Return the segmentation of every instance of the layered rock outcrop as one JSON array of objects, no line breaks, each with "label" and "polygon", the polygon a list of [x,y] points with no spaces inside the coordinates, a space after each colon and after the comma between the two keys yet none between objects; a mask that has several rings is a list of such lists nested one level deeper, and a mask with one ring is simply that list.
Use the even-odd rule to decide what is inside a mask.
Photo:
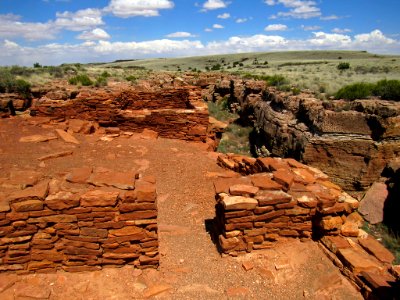
[{"label": "layered rock outcrop", "polygon": [[240,113],[242,118],[255,127],[255,133],[252,141],[255,146],[265,146],[273,156],[286,157],[291,157],[322,170],[329,175],[332,180],[348,191],[364,190],[381,177],[382,172],[389,161],[400,155],[400,103],[392,101],[375,100],[357,100],[352,102],[340,100],[321,101],[311,93],[303,93],[293,96],[291,92],[283,92],[271,87],[266,88],[265,82],[250,80],[245,81],[237,78],[231,78],[227,80],[221,80],[215,84],[210,83],[212,99],[217,100],[225,97],[229,102],[231,107]]}]

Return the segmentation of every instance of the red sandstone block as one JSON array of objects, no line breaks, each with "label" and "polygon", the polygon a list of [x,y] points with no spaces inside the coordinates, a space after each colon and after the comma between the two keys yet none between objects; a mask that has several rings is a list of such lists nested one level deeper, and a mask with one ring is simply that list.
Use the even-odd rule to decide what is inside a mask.
[{"label": "red sandstone block", "polygon": [[92,167],[83,167],[81,168],[75,168],[71,170],[71,172],[66,175],[66,180],[69,182],[74,183],[78,183],[83,184],[87,182],[92,173]]},{"label": "red sandstone block", "polygon": [[286,169],[278,169],[278,170],[273,172],[273,179],[278,183],[285,187],[287,190],[290,189],[294,181],[294,176],[292,172],[290,170]]},{"label": "red sandstone block", "polygon": [[310,213],[310,209],[306,208],[298,207],[296,207],[292,209],[286,209],[285,211],[285,215],[291,216],[304,215],[308,215]]},{"label": "red sandstone block", "polygon": [[108,231],[105,229],[92,228],[86,227],[84,227],[80,229],[80,235],[85,236],[89,236],[102,238],[106,238],[108,235]]},{"label": "red sandstone block", "polygon": [[249,222],[245,222],[247,223],[239,223],[225,224],[225,230],[228,231],[238,230],[251,229],[253,228],[253,223]]},{"label": "red sandstone block", "polygon": [[240,177],[242,178],[219,178],[214,180],[214,186],[216,194],[223,193],[229,193],[229,188],[234,185],[241,184],[251,184],[251,182],[249,178],[245,177]]},{"label": "red sandstone block", "polygon": [[111,191],[97,190],[93,190],[85,193],[86,194],[81,195],[81,204],[83,207],[104,206],[113,206],[116,204],[119,193],[118,191]]},{"label": "red sandstone block", "polygon": [[250,177],[252,182],[255,187],[266,190],[280,190],[283,188],[280,184],[273,180],[272,181],[272,176],[271,176],[268,174],[256,174]]},{"label": "red sandstone block", "polygon": [[224,215],[226,219],[232,218],[236,218],[241,217],[252,215],[252,212],[248,210],[243,210],[239,211],[224,211]]},{"label": "red sandstone block", "polygon": [[119,218],[120,221],[135,220],[139,220],[156,218],[157,216],[157,211],[155,210],[146,210],[144,211],[140,211],[129,213],[125,213],[120,215]]},{"label": "red sandstone block", "polygon": [[104,229],[119,229],[125,226],[125,222],[120,222],[110,221],[112,222],[106,222],[96,223],[93,225],[97,228]]},{"label": "red sandstone block", "polygon": [[42,210],[43,208],[43,201],[39,200],[26,200],[24,201],[23,201],[11,204],[11,207],[17,212],[22,212],[35,211]]},{"label": "red sandstone block", "polygon": [[283,160],[279,158],[275,158],[268,157],[264,158],[257,158],[257,164],[262,168],[260,169],[264,172],[269,172],[276,171],[280,169],[289,169],[289,165]]},{"label": "red sandstone block", "polygon": [[262,190],[257,193],[257,194],[255,198],[258,200],[259,206],[267,206],[284,203],[288,203],[292,200],[292,196],[282,191],[266,191]]},{"label": "red sandstone block", "polygon": [[229,190],[230,194],[234,196],[245,196],[249,197],[253,196],[258,192],[259,188],[251,185],[238,184],[230,187]]},{"label": "red sandstone block", "polygon": [[297,175],[294,177],[294,181],[302,183],[306,185],[315,183],[316,181],[316,179],[313,174],[306,169],[302,168],[301,168],[293,170],[293,172]]},{"label": "red sandstone block", "polygon": [[135,226],[127,226],[120,229],[116,229],[112,230],[109,231],[111,237],[112,236],[123,236],[134,235],[140,233],[144,233],[144,231],[142,228]]},{"label": "red sandstone block", "polygon": [[263,206],[261,207],[257,207],[254,209],[254,213],[257,214],[261,214],[269,212],[275,209],[274,208],[273,206]]},{"label": "red sandstone block", "polygon": [[227,222],[228,224],[233,223],[242,223],[251,222],[253,221],[255,217],[253,216],[247,216],[245,217],[233,218],[227,219]]},{"label": "red sandstone block", "polygon": [[294,208],[297,204],[297,201],[295,200],[290,201],[292,202],[280,204],[275,205],[275,206],[277,210],[280,209],[290,209]]},{"label": "red sandstone block", "polygon": [[299,234],[296,230],[284,229],[279,231],[279,235],[287,237],[298,237],[299,235]]},{"label": "red sandstone block", "polygon": [[350,248],[351,246],[347,239],[340,236],[325,236],[321,238],[321,242],[332,252],[336,254],[339,249]]},{"label": "red sandstone block", "polygon": [[135,187],[137,199],[137,202],[153,202],[155,201],[157,196],[156,193],[156,188],[155,184],[152,184],[145,181],[137,181]]},{"label": "red sandstone block", "polygon": [[232,250],[237,247],[240,243],[241,242],[239,238],[235,237],[231,238],[226,238],[222,235],[219,235],[219,243],[224,252],[231,250]]},{"label": "red sandstone block", "polygon": [[46,198],[45,202],[46,206],[53,210],[59,210],[68,209],[74,207],[79,206],[80,202],[80,197],[79,195],[68,192],[61,191],[56,194],[50,195]]},{"label": "red sandstone block", "polygon": [[373,237],[369,236],[368,238],[364,239],[358,239],[359,244],[369,253],[373,255],[377,258],[382,262],[390,264],[394,261],[395,258],[394,255],[375,239]]},{"label": "red sandstone block", "polygon": [[269,220],[276,218],[285,214],[285,211],[283,210],[279,210],[281,211],[274,211],[259,215],[255,216],[254,221],[257,222]]},{"label": "red sandstone block", "polygon": [[124,213],[125,212],[139,211],[148,210],[156,210],[157,208],[155,204],[153,203],[148,203],[142,202],[144,203],[124,203],[119,206],[119,208],[120,212]]}]

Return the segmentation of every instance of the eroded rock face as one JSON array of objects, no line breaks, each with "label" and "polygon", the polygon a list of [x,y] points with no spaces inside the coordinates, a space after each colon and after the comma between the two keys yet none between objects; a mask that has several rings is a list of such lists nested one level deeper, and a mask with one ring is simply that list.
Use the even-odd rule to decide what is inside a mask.
[{"label": "eroded rock face", "polygon": [[264,82],[251,80],[247,81],[231,78],[231,86],[229,94],[222,94],[221,90],[227,93],[226,84],[221,80],[215,86],[215,91],[219,97],[223,96],[228,98],[232,108],[238,105],[242,118],[252,122],[257,132],[256,143],[260,145],[265,145],[272,155],[283,157],[292,157],[324,171],[335,182],[339,184],[345,189],[351,191],[364,190],[380,178],[382,172],[389,161],[400,155],[400,103],[392,101],[374,100],[358,100],[350,102],[342,100],[333,100],[329,102],[323,102],[310,93],[302,93],[298,95],[293,95],[289,92],[281,92],[272,87],[266,88]]}]

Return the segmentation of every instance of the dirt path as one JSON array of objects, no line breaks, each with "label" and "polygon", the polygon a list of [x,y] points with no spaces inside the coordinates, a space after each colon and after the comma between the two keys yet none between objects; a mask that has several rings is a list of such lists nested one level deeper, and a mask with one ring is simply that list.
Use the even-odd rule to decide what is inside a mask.
[{"label": "dirt path", "polygon": [[[109,142],[99,141],[100,136],[89,136],[77,135],[80,145],[67,144],[59,139],[43,143],[18,143],[20,137],[35,134],[48,134],[54,132],[54,128],[35,126],[0,119],[0,172],[7,172],[10,168],[29,169],[39,169],[48,174],[61,173],[72,167],[86,165],[125,169],[139,169],[147,175],[155,175],[157,179],[159,218],[159,230],[161,261],[159,270],[135,270],[128,266],[119,269],[111,268],[89,273],[67,273],[60,271],[53,274],[41,274],[17,276],[12,274],[0,274],[0,299],[140,299],[152,296],[162,299],[363,299],[360,295],[330,262],[314,242],[303,243],[296,241],[280,245],[273,249],[236,258],[220,256],[205,227],[206,220],[214,218],[213,172],[222,171],[215,163],[215,156],[205,151],[198,145],[175,140],[157,139],[144,139],[134,136],[129,138],[119,137]],[[72,156],[53,159],[40,166],[36,157],[71,148]],[[243,263],[251,268],[247,271],[242,267]]]}]

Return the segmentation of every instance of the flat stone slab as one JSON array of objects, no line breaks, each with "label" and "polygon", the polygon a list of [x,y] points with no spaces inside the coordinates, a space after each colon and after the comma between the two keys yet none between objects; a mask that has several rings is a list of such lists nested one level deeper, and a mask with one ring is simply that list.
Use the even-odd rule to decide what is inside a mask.
[{"label": "flat stone slab", "polygon": [[232,210],[249,210],[253,209],[258,205],[258,201],[256,199],[244,197],[242,196],[232,196],[234,197],[225,196],[222,201],[222,203],[224,206],[225,210],[229,211]]},{"label": "flat stone slab", "polygon": [[381,265],[376,261],[374,261],[372,257],[365,253],[361,249],[357,250],[353,248],[344,248],[338,250],[337,254],[340,260],[356,275],[363,271],[379,271],[383,269],[382,265]]},{"label": "flat stone slab", "polygon": [[364,218],[372,224],[382,223],[384,215],[384,205],[386,200],[388,196],[388,192],[386,184],[379,182],[375,182],[370,188],[367,192],[364,197],[361,201],[359,207],[359,212],[364,215]]},{"label": "flat stone slab", "polygon": [[377,258],[382,262],[390,264],[394,261],[395,258],[393,254],[375,239],[369,236],[368,238],[364,239],[359,239],[358,241],[361,246],[369,253],[373,255]]}]

